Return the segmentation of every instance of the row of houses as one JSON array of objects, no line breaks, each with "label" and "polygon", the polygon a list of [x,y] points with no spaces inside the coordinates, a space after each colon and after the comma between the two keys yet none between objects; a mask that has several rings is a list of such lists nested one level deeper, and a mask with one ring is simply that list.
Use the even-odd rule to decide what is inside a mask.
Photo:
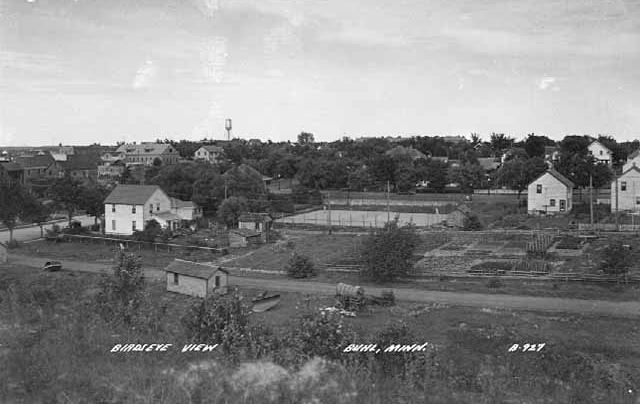
[{"label": "row of houses", "polygon": [[[564,213],[570,212],[572,208],[573,191],[575,187],[574,183],[552,168],[551,168],[527,186],[527,205],[529,214]],[[622,211],[640,211],[640,167],[632,162],[624,171],[611,182],[610,187],[611,191],[609,203],[613,210]]]}]

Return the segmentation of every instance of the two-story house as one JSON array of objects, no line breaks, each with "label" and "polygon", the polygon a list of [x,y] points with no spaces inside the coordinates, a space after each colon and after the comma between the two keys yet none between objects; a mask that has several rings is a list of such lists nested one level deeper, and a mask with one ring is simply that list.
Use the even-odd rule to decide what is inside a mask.
[{"label": "two-story house", "polygon": [[24,171],[22,167],[16,163],[12,162],[4,162],[0,161],[0,181],[8,181],[17,183],[24,184]]},{"label": "two-story house", "polygon": [[631,167],[636,166],[640,167],[640,149],[638,149],[631,153],[627,158],[627,160],[623,167],[623,172],[624,172],[628,171]]},{"label": "two-story house", "polygon": [[124,154],[125,158],[124,160],[126,165],[153,165],[157,164],[164,165],[169,165],[176,164],[180,158],[179,154],[175,148],[169,144],[163,143],[148,143],[134,144],[123,144],[116,150],[115,154]]},{"label": "two-story house", "polygon": [[546,172],[528,185],[528,207],[527,209],[529,214],[549,213],[566,213],[571,211],[572,207],[573,188],[576,186],[572,182],[554,169],[548,169]]},{"label": "two-story house", "polygon": [[595,158],[597,162],[605,164],[611,166],[613,161],[613,152],[597,140],[595,140],[588,145],[588,150],[591,155]]},{"label": "two-story house", "polygon": [[223,153],[223,148],[219,146],[213,145],[205,145],[202,146],[194,152],[194,160],[203,160],[210,163],[214,164],[218,163]]},{"label": "two-story house", "polygon": [[640,167],[633,165],[632,166],[611,182],[611,208],[613,211],[617,210],[622,211],[640,211]]},{"label": "two-story house", "polygon": [[131,235],[136,231],[141,231],[149,220],[155,220],[164,228],[174,230],[192,221],[201,215],[201,209],[191,202],[182,201],[169,197],[160,187],[153,185],[117,185],[107,197],[104,202],[105,206],[105,234]]}]

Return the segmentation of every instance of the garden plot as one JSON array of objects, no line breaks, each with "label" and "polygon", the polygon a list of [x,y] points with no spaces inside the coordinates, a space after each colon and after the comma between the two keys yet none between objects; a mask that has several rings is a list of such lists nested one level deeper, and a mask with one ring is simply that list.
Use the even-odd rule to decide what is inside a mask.
[{"label": "garden plot", "polygon": [[514,235],[515,240],[505,240],[501,237],[485,236],[476,236],[476,240],[462,239],[456,238],[441,247],[425,253],[425,257],[449,257],[456,256],[479,257],[497,257],[516,258],[526,256],[527,241],[524,239],[518,239],[519,235]]}]

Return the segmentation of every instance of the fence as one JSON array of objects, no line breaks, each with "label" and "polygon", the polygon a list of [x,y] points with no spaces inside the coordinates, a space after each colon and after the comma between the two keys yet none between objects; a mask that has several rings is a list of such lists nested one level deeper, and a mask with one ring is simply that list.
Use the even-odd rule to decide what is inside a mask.
[{"label": "fence", "polygon": [[62,238],[66,240],[79,240],[80,242],[93,243],[101,243],[123,244],[127,249],[131,245],[137,246],[139,251],[144,247],[155,249],[156,252],[164,250],[168,252],[179,249],[183,249],[191,251],[199,250],[212,252],[213,253],[224,253],[225,249],[210,247],[165,243],[161,243],[115,238],[79,235],[63,234]]},{"label": "fence", "polygon": [[445,271],[441,272],[423,272],[407,279],[418,281],[426,278],[439,277],[468,278],[483,278],[492,279],[496,278],[505,279],[511,279],[549,281],[563,281],[567,282],[571,281],[584,282],[610,282],[636,283],[640,282],[640,276],[635,276],[619,277],[607,275],[583,273],[552,273],[536,271],[510,271],[504,274],[476,273],[471,273],[463,271]]},{"label": "fence", "polygon": [[637,225],[621,224],[618,226],[614,223],[595,223],[592,225],[589,223],[578,223],[578,230],[585,231],[591,230],[610,231],[640,231],[640,224]]}]

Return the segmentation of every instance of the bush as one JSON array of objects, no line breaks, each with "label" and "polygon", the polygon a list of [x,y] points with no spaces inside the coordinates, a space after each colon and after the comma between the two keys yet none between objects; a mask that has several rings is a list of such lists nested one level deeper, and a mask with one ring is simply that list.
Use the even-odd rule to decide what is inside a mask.
[{"label": "bush", "polygon": [[366,276],[377,282],[385,282],[392,281],[398,277],[406,275],[413,266],[413,254],[420,240],[414,226],[410,224],[399,228],[397,218],[394,221],[387,223],[383,229],[378,230],[365,241],[362,253],[362,258],[364,265],[362,272]]},{"label": "bush", "polygon": [[471,214],[467,216],[466,215],[463,221],[463,230],[468,231],[473,231],[482,230],[483,226],[480,220],[477,215],[473,214]]},{"label": "bush", "polygon": [[492,279],[487,283],[487,287],[492,288],[499,288],[504,286],[504,283],[499,279]]},{"label": "bush", "polygon": [[20,248],[20,244],[17,239],[13,239],[9,241],[6,244],[7,249],[15,249]]},{"label": "bush", "polygon": [[308,257],[295,253],[291,257],[288,265],[286,269],[289,276],[296,278],[304,278],[316,276],[315,268],[312,262]]},{"label": "bush", "polygon": [[606,274],[617,275],[621,275],[626,274],[632,263],[632,252],[620,242],[615,242],[608,245],[602,250],[601,257],[602,261],[600,267]]}]

